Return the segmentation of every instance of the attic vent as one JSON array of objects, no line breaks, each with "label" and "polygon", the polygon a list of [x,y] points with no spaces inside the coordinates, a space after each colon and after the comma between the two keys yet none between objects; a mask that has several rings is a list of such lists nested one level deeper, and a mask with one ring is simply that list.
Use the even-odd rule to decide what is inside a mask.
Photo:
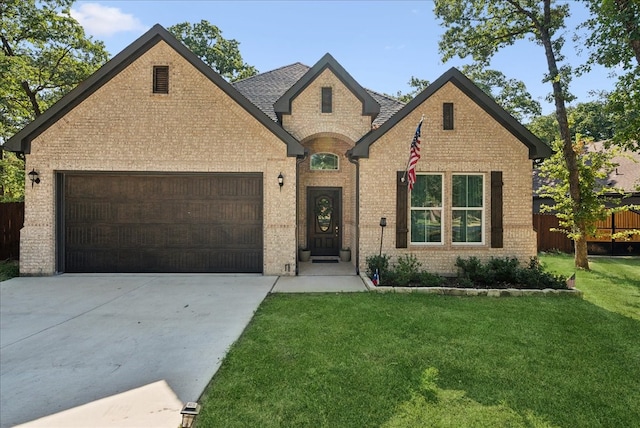
[{"label": "attic vent", "polygon": [[332,88],[330,87],[322,87],[322,113],[331,113],[332,111]]},{"label": "attic vent", "polygon": [[454,130],[454,114],[453,103],[443,103],[443,130]]},{"label": "attic vent", "polygon": [[168,94],[168,89],[169,81],[168,83],[169,75],[169,66],[153,66],[153,93]]}]

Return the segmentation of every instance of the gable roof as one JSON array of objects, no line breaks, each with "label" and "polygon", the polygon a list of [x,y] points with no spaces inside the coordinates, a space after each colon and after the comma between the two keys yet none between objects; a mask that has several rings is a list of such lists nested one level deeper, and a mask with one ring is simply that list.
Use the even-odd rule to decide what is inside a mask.
[{"label": "gable roof", "polygon": [[282,121],[282,114],[291,114],[291,102],[311,83],[326,69],[330,69],[351,92],[362,102],[363,108],[362,114],[371,116],[373,120],[380,113],[380,106],[375,100],[329,53],[327,53],[281,96],[274,104],[274,109],[279,121]]},{"label": "gable roof", "polygon": [[458,70],[455,68],[451,68],[426,88],[399,111],[377,129],[373,130],[361,138],[350,152],[350,156],[358,158],[367,158],[369,154],[369,147],[399,122],[447,83],[451,82],[519,140],[529,148],[529,159],[536,159],[548,157],[552,154],[551,149],[521,124]]},{"label": "gable roof", "polygon": [[114,57],[88,78],[64,96],[56,103],[15,135],[5,142],[3,149],[16,152],[30,153],[31,147],[31,141],[47,129],[68,112],[88,97],[159,42],[164,41],[261,123],[286,144],[288,156],[303,156],[304,148],[298,141],[247,99],[229,83],[159,24],[157,24],[121,52]]},{"label": "gable roof", "polygon": [[[287,66],[284,66],[274,70],[266,72],[231,83],[234,87],[275,122],[279,120],[273,105],[297,82],[312,68],[299,62],[298,62]],[[404,106],[405,104],[392,97],[364,88],[364,90],[380,105],[380,111],[371,124],[375,127],[379,126],[383,123]]]}]

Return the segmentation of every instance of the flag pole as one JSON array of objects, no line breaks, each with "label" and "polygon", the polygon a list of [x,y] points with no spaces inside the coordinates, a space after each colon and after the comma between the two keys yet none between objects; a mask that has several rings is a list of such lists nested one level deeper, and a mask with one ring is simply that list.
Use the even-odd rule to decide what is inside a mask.
[{"label": "flag pole", "polygon": [[[408,170],[411,159],[411,154],[410,152],[405,168],[404,173],[401,179],[401,182],[406,182],[406,178],[407,170]],[[425,115],[423,114],[419,123],[423,122]]]}]

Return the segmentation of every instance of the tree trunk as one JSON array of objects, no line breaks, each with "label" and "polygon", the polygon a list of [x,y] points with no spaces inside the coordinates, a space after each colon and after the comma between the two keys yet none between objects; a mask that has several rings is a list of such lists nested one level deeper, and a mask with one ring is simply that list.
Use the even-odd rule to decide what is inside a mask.
[{"label": "tree trunk", "polygon": [[[569,191],[572,202],[573,216],[575,219],[580,212],[581,200],[581,195],[579,181],[579,173],[576,154],[573,147],[573,143],[569,129],[567,113],[565,103],[565,96],[560,79],[558,67],[549,29],[551,21],[550,0],[545,0],[544,5],[544,23],[538,25],[540,34],[541,41],[544,47],[549,70],[550,81],[552,82],[554,99],[556,110],[556,115],[559,125],[561,138],[563,143],[563,155],[569,175]],[[580,235],[584,245],[580,244],[577,239],[575,242],[575,266],[578,268],[589,270],[585,237],[585,232],[584,225],[577,225]]]}]

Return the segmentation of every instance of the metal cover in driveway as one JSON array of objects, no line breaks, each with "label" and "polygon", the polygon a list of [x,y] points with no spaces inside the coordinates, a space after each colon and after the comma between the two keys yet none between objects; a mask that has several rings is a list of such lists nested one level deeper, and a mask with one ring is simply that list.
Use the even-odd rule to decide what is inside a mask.
[{"label": "metal cover in driveway", "polygon": [[261,174],[153,174],[65,173],[59,182],[63,192],[63,236],[64,259],[58,262],[64,272],[234,272],[253,273],[262,272],[263,254],[263,207]]}]

